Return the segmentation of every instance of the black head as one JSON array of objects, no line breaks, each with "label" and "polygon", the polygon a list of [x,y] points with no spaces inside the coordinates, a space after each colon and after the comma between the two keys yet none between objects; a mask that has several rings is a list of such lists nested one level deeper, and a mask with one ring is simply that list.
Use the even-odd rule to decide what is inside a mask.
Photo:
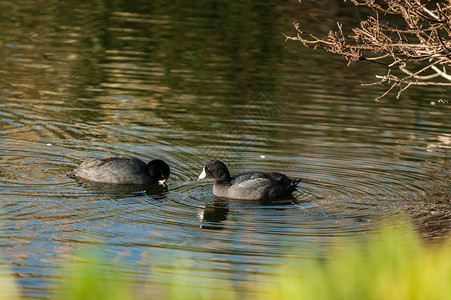
[{"label": "black head", "polygon": [[211,161],[205,165],[203,170],[199,177],[199,181],[200,180],[206,177],[209,178],[215,179],[215,181],[222,182],[230,182],[230,174],[226,166],[222,161],[218,160],[213,160]]},{"label": "black head", "polygon": [[169,177],[170,173],[170,168],[163,160],[157,159],[154,160],[150,161],[147,166],[147,172],[148,174],[153,180],[165,182]]}]

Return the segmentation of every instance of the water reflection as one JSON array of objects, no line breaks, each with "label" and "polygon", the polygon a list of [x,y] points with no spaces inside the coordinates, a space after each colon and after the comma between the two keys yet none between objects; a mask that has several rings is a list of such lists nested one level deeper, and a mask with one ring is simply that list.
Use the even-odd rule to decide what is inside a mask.
[{"label": "water reflection", "polygon": [[128,184],[113,184],[98,182],[91,181],[80,178],[72,178],[75,180],[85,189],[93,193],[97,193],[99,194],[113,196],[118,199],[132,196],[133,197],[141,197],[145,195],[153,199],[163,200],[167,197],[168,191],[168,186],[159,184],[138,185]]},{"label": "water reflection", "polygon": [[[1,45],[0,71],[0,187],[2,191],[2,259],[17,275],[26,296],[45,299],[48,295],[47,285],[61,264],[78,249],[103,244],[105,255],[115,258],[117,268],[144,280],[150,266],[165,275],[171,269],[159,258],[165,256],[188,259],[217,274],[218,287],[225,279],[245,283],[255,282],[257,274],[270,283],[275,264],[285,263],[280,253],[290,252],[305,260],[321,255],[345,236],[365,240],[377,224],[389,222],[384,218],[408,213],[425,236],[440,237],[449,232],[450,169],[448,165],[451,133],[449,107],[443,103],[430,104],[433,99],[448,98],[449,91],[440,88],[407,90],[400,101],[386,99],[376,104],[372,99],[380,93],[379,87],[362,87],[359,83],[372,81],[378,66],[362,65],[347,68],[342,60],[285,41],[282,32],[289,33],[294,19],[301,18],[308,29],[327,32],[339,17],[346,28],[354,24],[353,13],[344,2],[319,1],[304,3],[305,7],[249,1],[220,2],[216,1],[179,2],[117,1],[0,1],[4,18],[0,18]],[[204,163],[214,158],[226,161],[232,174],[265,170],[285,173],[290,177],[303,179],[292,198],[270,203],[254,203],[217,199],[211,194],[211,183],[195,181]],[[108,186],[75,181],[64,174],[87,157],[109,156],[137,156],[147,161],[152,157],[160,157],[170,165],[172,173],[167,187]]]},{"label": "water reflection", "polygon": [[220,230],[224,228],[230,210],[228,206],[252,209],[263,209],[266,208],[275,210],[292,209],[291,205],[298,204],[296,198],[292,196],[284,199],[268,199],[255,201],[249,200],[241,200],[220,198],[213,196],[213,203],[209,204],[201,204],[198,209],[198,218],[201,223],[200,228],[214,230]]},{"label": "water reflection", "polygon": [[228,200],[222,199],[216,199],[212,204],[208,204],[204,206],[199,206],[198,216],[201,223],[200,227],[203,229],[220,230],[224,228],[224,223],[227,219],[227,216],[229,212],[228,204]]},{"label": "water reflection", "polygon": [[444,239],[443,238],[448,236],[451,231],[451,213],[449,209],[449,204],[441,205],[437,205],[423,204],[421,208],[417,208],[411,209],[410,214],[414,223],[425,238],[429,240],[436,240],[440,241]]}]

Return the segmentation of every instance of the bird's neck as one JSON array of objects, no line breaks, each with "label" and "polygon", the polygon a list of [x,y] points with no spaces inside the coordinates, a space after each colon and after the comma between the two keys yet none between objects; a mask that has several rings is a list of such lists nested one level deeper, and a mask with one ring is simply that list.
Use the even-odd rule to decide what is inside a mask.
[{"label": "bird's neck", "polygon": [[215,183],[217,184],[224,185],[231,185],[231,178],[229,174],[225,174],[225,175],[219,178],[215,179]]}]

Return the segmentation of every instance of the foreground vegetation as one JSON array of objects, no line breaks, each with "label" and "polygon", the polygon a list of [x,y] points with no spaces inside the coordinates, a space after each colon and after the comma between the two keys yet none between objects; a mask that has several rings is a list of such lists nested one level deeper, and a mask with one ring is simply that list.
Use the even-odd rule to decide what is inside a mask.
[{"label": "foreground vegetation", "polygon": [[[324,258],[308,263],[293,260],[291,264],[281,266],[276,272],[276,282],[264,284],[256,278],[255,284],[246,284],[243,290],[237,290],[232,281],[214,285],[211,278],[216,277],[213,270],[209,275],[198,278],[189,274],[196,274],[195,268],[184,268],[175,262],[171,275],[167,278],[154,278],[149,276],[149,280],[136,280],[107,269],[114,263],[100,260],[93,260],[87,256],[83,256],[83,262],[67,262],[67,266],[61,272],[62,279],[52,285],[53,294],[52,299],[109,299],[241,299],[245,298],[260,299],[418,299],[451,299],[451,243],[431,244],[425,245],[411,228],[403,227],[403,230],[382,230],[365,242],[345,242],[342,246],[328,252]],[[9,299],[19,298],[20,294],[14,278],[3,275],[0,281],[1,294]],[[170,282],[167,286],[151,285],[157,281]]]},{"label": "foreground vegetation", "polygon": [[292,299],[298,297],[304,299],[451,299],[451,244],[447,244],[426,246],[422,244],[413,230],[404,228],[402,231],[382,230],[379,235],[381,239],[374,240],[364,244],[358,243],[352,243],[331,252],[325,261],[304,269],[292,269],[296,266],[289,266],[290,272],[280,272],[281,284],[267,289],[267,299]]}]

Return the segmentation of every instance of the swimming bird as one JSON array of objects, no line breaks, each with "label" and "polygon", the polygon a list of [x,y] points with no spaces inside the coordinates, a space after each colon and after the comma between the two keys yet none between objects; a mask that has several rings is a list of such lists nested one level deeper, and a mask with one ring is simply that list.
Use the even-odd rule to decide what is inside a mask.
[{"label": "swimming bird", "polygon": [[147,164],[143,161],[137,158],[127,157],[118,157],[91,158],[84,161],[76,168],[68,172],[67,175],[72,177],[84,179],[97,182],[120,184],[150,184],[157,183],[164,184],[169,177],[170,173],[170,168],[163,160],[157,159],[151,161]]},{"label": "swimming bird", "polygon": [[214,179],[213,193],[215,196],[228,198],[248,200],[260,200],[280,198],[290,196],[296,190],[296,186],[300,179],[291,179],[282,173],[274,172],[247,172],[231,177],[227,167],[221,160],[213,160],[205,165],[198,179],[201,180],[206,177]]}]

